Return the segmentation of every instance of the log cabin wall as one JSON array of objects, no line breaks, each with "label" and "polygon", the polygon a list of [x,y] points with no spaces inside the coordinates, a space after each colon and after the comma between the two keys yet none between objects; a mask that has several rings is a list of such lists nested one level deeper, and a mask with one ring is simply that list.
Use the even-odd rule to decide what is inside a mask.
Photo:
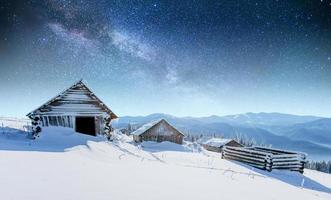
[{"label": "log cabin wall", "polygon": [[[43,127],[55,126],[59,126],[64,127],[71,128],[75,130],[75,120],[76,116],[42,116],[41,119],[41,123]],[[104,128],[104,120],[102,116],[95,116],[95,132],[98,134],[103,134]],[[80,117],[84,117],[86,116],[82,116]]]},{"label": "log cabin wall", "polygon": [[104,121],[102,116],[96,116],[95,119],[96,133],[99,134],[103,134],[104,130]]},{"label": "log cabin wall", "polygon": [[59,126],[71,128],[74,128],[74,116],[41,116],[41,118],[42,126],[46,127],[51,126]]}]

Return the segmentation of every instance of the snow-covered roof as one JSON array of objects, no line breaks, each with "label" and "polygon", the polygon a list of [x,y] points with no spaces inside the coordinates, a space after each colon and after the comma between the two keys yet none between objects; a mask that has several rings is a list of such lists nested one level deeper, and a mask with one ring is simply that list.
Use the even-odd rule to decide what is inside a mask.
[{"label": "snow-covered roof", "polygon": [[202,142],[202,144],[214,147],[221,147],[232,141],[232,139],[218,138],[213,138],[209,139],[205,141]]},{"label": "snow-covered roof", "polygon": [[169,123],[164,119],[157,119],[159,120],[155,120],[145,124],[135,131],[130,134],[138,136],[142,134],[157,124],[163,121],[179,132],[180,134],[185,135],[179,131],[175,128]]},{"label": "snow-covered roof", "polygon": [[164,119],[157,119],[159,120],[155,120],[145,124],[135,131],[130,134],[134,135],[138,135],[137,136],[142,134],[146,131],[153,127],[155,125],[162,121]]},{"label": "snow-covered roof", "polygon": [[[42,113],[50,115],[55,115],[69,110],[73,112],[84,112],[85,114],[90,113],[94,113],[105,112],[110,115],[112,119],[116,119],[117,117],[107,106],[107,105],[102,102],[86,85],[82,80],[80,80],[74,84],[41,106],[26,115],[29,117],[37,113]],[[58,102],[61,101],[60,105],[52,106],[53,102]],[[93,102],[96,104],[89,104]],[[83,104],[81,102],[87,102]],[[66,103],[69,101],[70,103]],[[51,109],[48,107],[52,107]]]}]

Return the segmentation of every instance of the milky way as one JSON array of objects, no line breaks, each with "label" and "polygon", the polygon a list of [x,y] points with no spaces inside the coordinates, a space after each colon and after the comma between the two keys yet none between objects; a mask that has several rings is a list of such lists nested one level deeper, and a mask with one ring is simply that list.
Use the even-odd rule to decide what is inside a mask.
[{"label": "milky way", "polygon": [[245,112],[284,112],[298,114],[310,114],[331,116],[331,1],[163,1],[125,1],[57,0],[39,1],[6,1],[0,4],[0,92],[5,98],[0,98],[0,115],[22,115],[45,101],[77,80],[83,78],[107,104],[121,115],[141,115],[157,112],[163,112],[178,115],[194,115],[229,114]]}]

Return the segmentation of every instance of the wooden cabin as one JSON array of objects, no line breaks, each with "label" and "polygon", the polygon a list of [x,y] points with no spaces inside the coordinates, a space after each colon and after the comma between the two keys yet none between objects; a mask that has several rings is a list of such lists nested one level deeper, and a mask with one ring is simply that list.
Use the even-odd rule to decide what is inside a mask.
[{"label": "wooden cabin", "polygon": [[179,131],[171,125],[165,120],[164,119],[160,119],[160,120],[153,121],[144,125],[135,131],[131,133],[135,142],[150,141],[160,142],[167,141],[179,144],[183,144],[183,140],[184,134]]},{"label": "wooden cabin", "polygon": [[207,150],[217,152],[222,152],[223,147],[226,146],[239,147],[243,147],[243,145],[232,139],[218,138],[211,138],[204,141],[201,141],[200,144]]},{"label": "wooden cabin", "polygon": [[32,120],[33,134],[36,137],[40,131],[41,133],[41,127],[57,126],[73,128],[77,132],[94,136],[98,134],[105,134],[109,137],[112,131],[111,124],[111,120],[117,118],[117,117],[81,80],[36,109],[26,115]]}]

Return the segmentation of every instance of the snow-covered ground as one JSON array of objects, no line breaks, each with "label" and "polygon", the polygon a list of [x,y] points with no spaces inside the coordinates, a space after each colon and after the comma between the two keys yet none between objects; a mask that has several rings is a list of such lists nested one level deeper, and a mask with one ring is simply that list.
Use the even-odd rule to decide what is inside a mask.
[{"label": "snow-covered ground", "polygon": [[17,132],[19,130],[27,131],[29,128],[31,122],[29,119],[25,118],[18,118],[10,117],[12,118],[6,117],[1,117],[0,115],[0,131],[4,132],[6,127],[6,132],[11,131]]},{"label": "snow-covered ground", "polygon": [[140,145],[133,144],[130,137],[117,134],[113,142],[107,142],[101,137],[95,137],[74,133],[71,129],[59,128],[45,128],[40,137],[33,141],[29,140],[24,133],[0,133],[0,200],[7,200],[11,199],[20,200],[51,200],[66,199],[70,200],[97,199],[117,199],[124,200],[131,199],[140,200],[170,199],[174,200],[179,199],[252,199],[256,200],[275,199],[290,199],[311,200],[320,199],[331,200],[331,175],[305,169],[304,175],[295,172],[277,171],[268,172],[252,168],[245,165],[221,159],[220,154],[204,151],[198,145],[189,143],[179,145],[167,142],[161,143],[145,142]]}]

